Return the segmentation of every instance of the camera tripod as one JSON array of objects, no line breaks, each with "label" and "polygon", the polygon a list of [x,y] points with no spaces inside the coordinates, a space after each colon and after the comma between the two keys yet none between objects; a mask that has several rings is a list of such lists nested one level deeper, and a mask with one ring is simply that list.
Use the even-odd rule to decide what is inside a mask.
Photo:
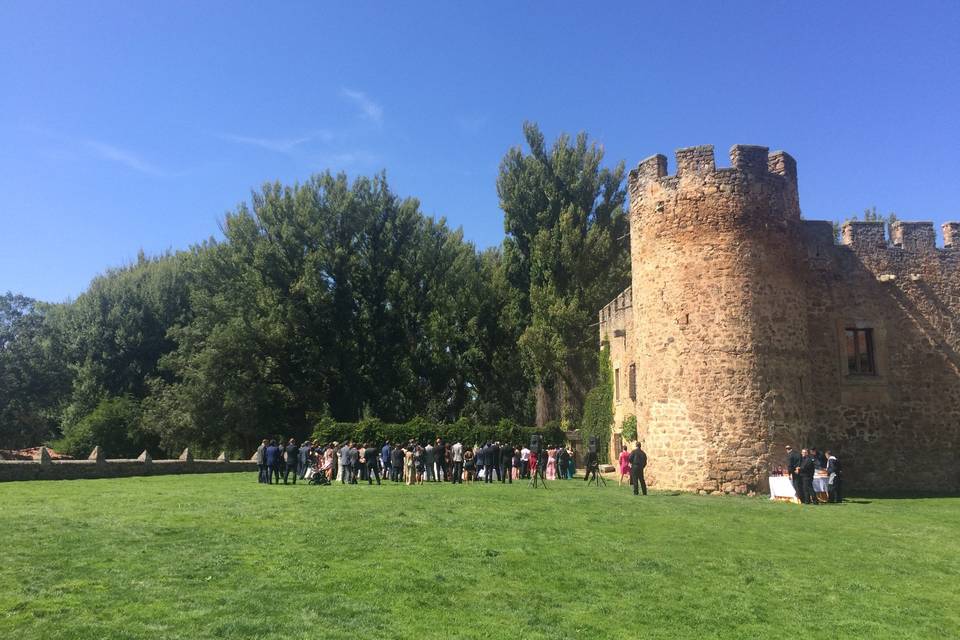
[{"label": "camera tripod", "polygon": [[547,484],[546,483],[544,474],[545,464],[541,464],[539,458],[536,467],[533,469],[530,484],[531,487],[536,488],[539,486],[546,488]]},{"label": "camera tripod", "polygon": [[586,469],[586,479],[589,484],[589,479],[591,472],[593,475],[593,484],[599,488],[601,481],[606,488],[606,482],[602,475],[600,474],[599,469],[599,463],[594,463]]}]

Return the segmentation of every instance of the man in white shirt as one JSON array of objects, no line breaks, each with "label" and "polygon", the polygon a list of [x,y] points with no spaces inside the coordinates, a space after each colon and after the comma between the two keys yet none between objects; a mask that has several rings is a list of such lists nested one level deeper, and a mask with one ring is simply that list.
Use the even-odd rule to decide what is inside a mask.
[{"label": "man in white shirt", "polygon": [[521,450],[521,467],[520,472],[521,478],[529,478],[529,469],[530,449],[525,445]]},{"label": "man in white shirt", "polygon": [[451,453],[453,469],[452,472],[452,481],[454,484],[458,483],[462,483],[463,475],[463,444],[458,440],[451,446]]}]

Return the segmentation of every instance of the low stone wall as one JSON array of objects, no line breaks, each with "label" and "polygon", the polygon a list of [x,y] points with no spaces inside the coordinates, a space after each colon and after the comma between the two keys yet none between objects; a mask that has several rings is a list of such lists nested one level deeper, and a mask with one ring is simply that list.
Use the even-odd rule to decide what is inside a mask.
[{"label": "low stone wall", "polygon": [[231,461],[224,456],[217,460],[195,460],[187,452],[177,460],[153,460],[148,456],[142,456],[138,459],[106,459],[93,455],[87,460],[52,460],[41,455],[39,459],[31,461],[0,461],[0,482],[28,480],[67,480],[179,474],[222,473],[250,471],[257,471],[257,465],[253,460]]}]

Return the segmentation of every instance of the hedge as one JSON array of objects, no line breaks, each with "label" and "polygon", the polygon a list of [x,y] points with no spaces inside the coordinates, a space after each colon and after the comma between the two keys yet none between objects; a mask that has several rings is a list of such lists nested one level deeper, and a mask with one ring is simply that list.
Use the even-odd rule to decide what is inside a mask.
[{"label": "hedge", "polygon": [[386,440],[393,442],[406,442],[412,439],[422,443],[433,442],[438,436],[448,442],[460,442],[470,445],[491,441],[497,441],[519,445],[530,442],[531,436],[535,433],[543,435],[545,444],[563,444],[566,440],[565,434],[556,422],[541,429],[525,427],[506,419],[494,425],[481,425],[469,419],[462,419],[452,423],[435,423],[419,417],[401,424],[383,422],[377,419],[367,419],[356,423],[335,421],[329,418],[323,418],[315,425],[312,440],[323,442],[344,442],[350,440],[361,443],[368,442],[380,445]]}]

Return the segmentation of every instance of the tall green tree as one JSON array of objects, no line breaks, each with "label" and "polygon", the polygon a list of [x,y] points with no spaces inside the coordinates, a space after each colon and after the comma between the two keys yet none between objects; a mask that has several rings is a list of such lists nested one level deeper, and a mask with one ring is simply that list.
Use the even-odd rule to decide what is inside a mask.
[{"label": "tall green tree", "polygon": [[595,381],[597,340],[594,325],[597,311],[629,283],[628,226],[625,213],[624,166],[622,162],[612,168],[603,167],[603,150],[581,133],[574,139],[562,134],[549,148],[536,124],[526,123],[523,130],[528,149],[512,148],[502,160],[497,185],[507,236],[503,246],[508,277],[517,294],[517,310],[526,316],[526,327],[519,340],[525,366],[538,385],[537,421],[540,425],[557,416],[571,422],[579,417],[587,392]]},{"label": "tall green tree", "polygon": [[[299,186],[268,185],[223,220],[223,242],[211,242],[195,252],[190,321],[171,327],[167,335],[177,347],[161,359],[161,375],[150,380],[151,394],[144,404],[145,419],[171,450],[188,443],[222,444],[246,450],[263,434],[307,436],[320,416],[349,421],[370,417],[402,422],[419,415],[448,422],[500,401],[495,388],[486,384],[489,329],[481,258],[460,232],[422,214],[416,199],[401,199],[392,193],[383,174],[348,182],[346,176],[324,173]],[[505,410],[492,410],[500,418]]]},{"label": "tall green tree", "polygon": [[59,430],[59,416],[62,400],[70,390],[70,377],[58,338],[49,321],[49,315],[53,307],[26,297],[8,292],[0,297],[0,447],[18,448],[35,445],[57,434]]},{"label": "tall green tree", "polygon": [[190,318],[189,284],[191,276],[190,254],[180,253],[152,258],[140,255],[136,263],[112,270],[94,279],[89,288],[72,303],[58,306],[51,311],[50,320],[61,343],[71,382],[71,389],[61,417],[61,428],[65,437],[105,400],[125,395],[138,402],[149,394],[149,378],[158,374],[158,363],[163,356],[173,350],[175,344],[168,334],[170,328]]}]

